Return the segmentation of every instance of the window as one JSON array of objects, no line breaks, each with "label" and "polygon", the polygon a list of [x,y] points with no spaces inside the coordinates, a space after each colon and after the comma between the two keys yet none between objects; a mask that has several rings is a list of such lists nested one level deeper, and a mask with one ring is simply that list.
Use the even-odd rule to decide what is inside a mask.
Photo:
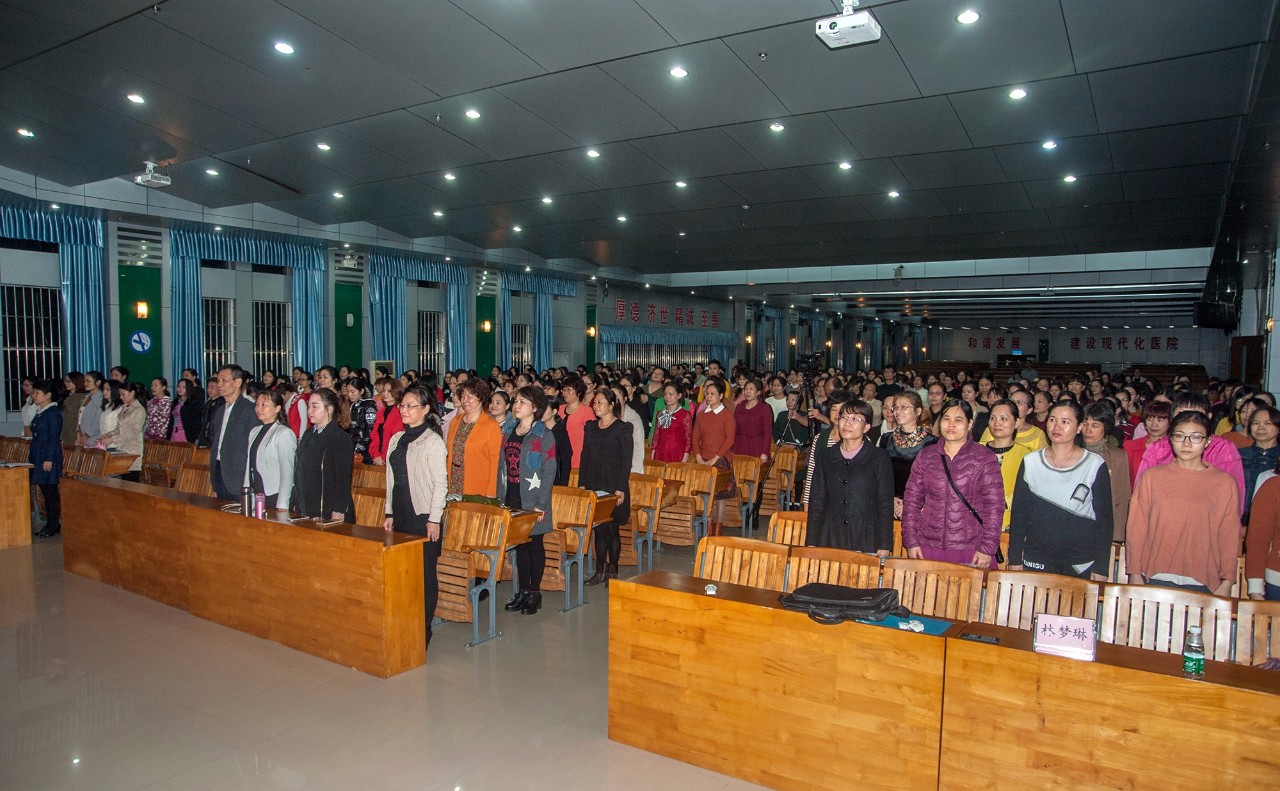
[{"label": "window", "polygon": [[439,311],[418,311],[418,368],[420,372],[430,370],[438,374],[444,370],[446,344],[444,314]]},{"label": "window", "polygon": [[228,298],[202,298],[204,354],[204,375],[211,376],[223,366],[233,364],[235,360],[234,335],[234,307],[233,300]]},{"label": "window", "polygon": [[260,301],[254,300],[253,305],[253,344],[252,348],[253,372],[255,376],[260,376],[263,371],[272,370],[278,374],[289,371],[292,367],[291,324],[291,306],[288,302]]},{"label": "window", "polygon": [[4,286],[0,300],[0,311],[3,323],[3,343],[4,403],[7,410],[16,411],[22,406],[21,378],[28,375],[43,378],[61,379],[64,373],[62,363],[61,309],[59,288],[19,286]]},{"label": "window", "polygon": [[697,362],[706,362],[710,356],[710,347],[703,345],[628,344],[617,344],[617,360],[613,362],[622,367],[661,365],[668,366],[678,363],[691,364]]},{"label": "window", "polygon": [[771,337],[765,340],[765,351],[764,362],[766,369],[772,371],[777,370],[776,359],[776,339]]},{"label": "window", "polygon": [[520,324],[512,323],[511,328],[511,351],[512,357],[511,366],[521,368],[532,363],[531,352],[531,329],[529,324]]}]

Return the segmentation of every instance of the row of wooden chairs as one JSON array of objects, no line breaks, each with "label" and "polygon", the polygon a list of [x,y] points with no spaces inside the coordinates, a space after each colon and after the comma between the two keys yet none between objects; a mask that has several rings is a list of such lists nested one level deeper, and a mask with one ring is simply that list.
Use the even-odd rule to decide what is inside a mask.
[{"label": "row of wooden chairs", "polygon": [[29,455],[29,440],[23,437],[9,436],[0,436],[0,463],[27,463]]},{"label": "row of wooden chairs", "polygon": [[195,460],[196,446],[191,443],[148,439],[144,441],[142,458],[141,481],[150,485],[171,488],[175,485],[182,464]]},{"label": "row of wooden chairs", "polygon": [[898,590],[902,602],[913,614],[1031,629],[1035,614],[1046,613],[1088,618],[1097,622],[1100,641],[1171,653],[1180,653],[1187,626],[1201,624],[1208,658],[1252,665],[1269,657],[1280,627],[1280,602],[1237,600],[1164,587],[1091,582],[1064,576],[1033,572],[987,571],[956,564],[896,557],[880,560],[877,556],[830,548],[794,546],[746,538],[721,536],[704,539],[698,546],[693,573],[702,578],[786,592],[813,581],[863,588],[887,587]]}]

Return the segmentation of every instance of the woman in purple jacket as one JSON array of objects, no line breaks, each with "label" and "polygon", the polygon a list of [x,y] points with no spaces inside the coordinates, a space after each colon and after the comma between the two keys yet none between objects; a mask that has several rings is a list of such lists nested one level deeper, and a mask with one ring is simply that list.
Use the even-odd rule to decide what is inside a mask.
[{"label": "woman in purple jacket", "polygon": [[903,498],[902,531],[903,545],[909,557],[958,563],[983,568],[995,568],[1005,506],[1004,490],[998,459],[991,450],[973,441],[970,434],[973,417],[971,406],[962,400],[951,399],[944,403],[938,425],[942,441],[921,449],[914,462]]}]

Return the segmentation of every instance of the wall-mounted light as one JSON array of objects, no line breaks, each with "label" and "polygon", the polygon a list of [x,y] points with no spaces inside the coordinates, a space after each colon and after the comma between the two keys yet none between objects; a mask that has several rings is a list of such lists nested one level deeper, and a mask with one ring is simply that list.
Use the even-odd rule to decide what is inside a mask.
[{"label": "wall-mounted light", "polygon": [[355,316],[351,313],[347,313],[345,316],[345,324],[348,329],[354,327],[355,321]]},{"label": "wall-mounted light", "polygon": [[922,353],[926,353],[927,351],[926,347],[921,346],[920,351]]},{"label": "wall-mounted light", "polygon": [[597,334],[597,328],[594,326],[589,326],[586,330],[586,334],[590,337],[595,338]]},{"label": "wall-mounted light", "polygon": [[909,351],[909,347],[906,345],[905,344],[902,348],[902,349],[904,352],[908,352]]},{"label": "wall-mounted light", "polygon": [[791,337],[789,342],[791,346],[796,346],[797,344],[797,340],[795,337]]},{"label": "wall-mounted light", "polygon": [[487,319],[483,321],[481,326],[484,333],[490,333],[492,330],[492,322]]},{"label": "wall-mounted light", "polygon": [[1274,319],[1272,316],[1268,316],[1265,323],[1266,330],[1269,334],[1272,331],[1274,323]]},{"label": "wall-mounted light", "polygon": [[832,341],[828,338],[825,342],[825,346],[828,348],[832,348]]},{"label": "wall-mounted light", "polygon": [[745,342],[750,345],[753,341],[752,335],[748,334],[745,338]]},{"label": "wall-mounted light", "polygon": [[145,301],[138,301],[135,306],[135,314],[138,319],[147,319],[149,315],[149,304]]},{"label": "wall-mounted light", "polygon": [[855,348],[859,350],[863,349],[862,348],[862,343],[859,341],[855,343]]}]

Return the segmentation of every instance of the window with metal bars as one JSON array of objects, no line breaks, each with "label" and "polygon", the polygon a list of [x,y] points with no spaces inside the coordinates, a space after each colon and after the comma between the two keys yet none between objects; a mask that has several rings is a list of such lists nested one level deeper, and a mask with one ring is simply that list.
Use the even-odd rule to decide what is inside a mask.
[{"label": "window with metal bars", "polygon": [[4,410],[17,411],[22,405],[21,378],[27,376],[59,380],[63,377],[62,360],[63,349],[60,296],[58,288],[19,286],[3,286],[0,292],[0,320],[2,324],[3,390]]},{"label": "window with metal bars", "polygon": [[227,298],[207,298],[202,298],[204,357],[204,376],[211,377],[223,366],[235,363],[234,321],[235,317],[234,300]]},{"label": "window with metal bars", "polygon": [[444,313],[439,311],[418,311],[418,368],[421,373],[430,370],[438,374],[444,370],[446,345]]},{"label": "window with metal bars", "polygon": [[776,364],[777,354],[775,339],[769,338],[765,340],[765,350],[764,363],[767,370],[777,370]]},{"label": "window with metal bars", "polygon": [[511,352],[512,356],[511,365],[517,368],[532,364],[531,349],[531,325],[514,323],[511,326]]},{"label": "window with metal bars", "polygon": [[697,362],[706,362],[710,356],[710,347],[705,345],[630,344],[617,344],[617,365],[624,367],[661,365],[666,366],[679,363],[690,364]]},{"label": "window with metal bars", "polygon": [[259,377],[264,370],[272,370],[278,375],[282,372],[290,371],[292,367],[291,324],[291,306],[289,302],[266,301],[253,301],[253,374]]}]

